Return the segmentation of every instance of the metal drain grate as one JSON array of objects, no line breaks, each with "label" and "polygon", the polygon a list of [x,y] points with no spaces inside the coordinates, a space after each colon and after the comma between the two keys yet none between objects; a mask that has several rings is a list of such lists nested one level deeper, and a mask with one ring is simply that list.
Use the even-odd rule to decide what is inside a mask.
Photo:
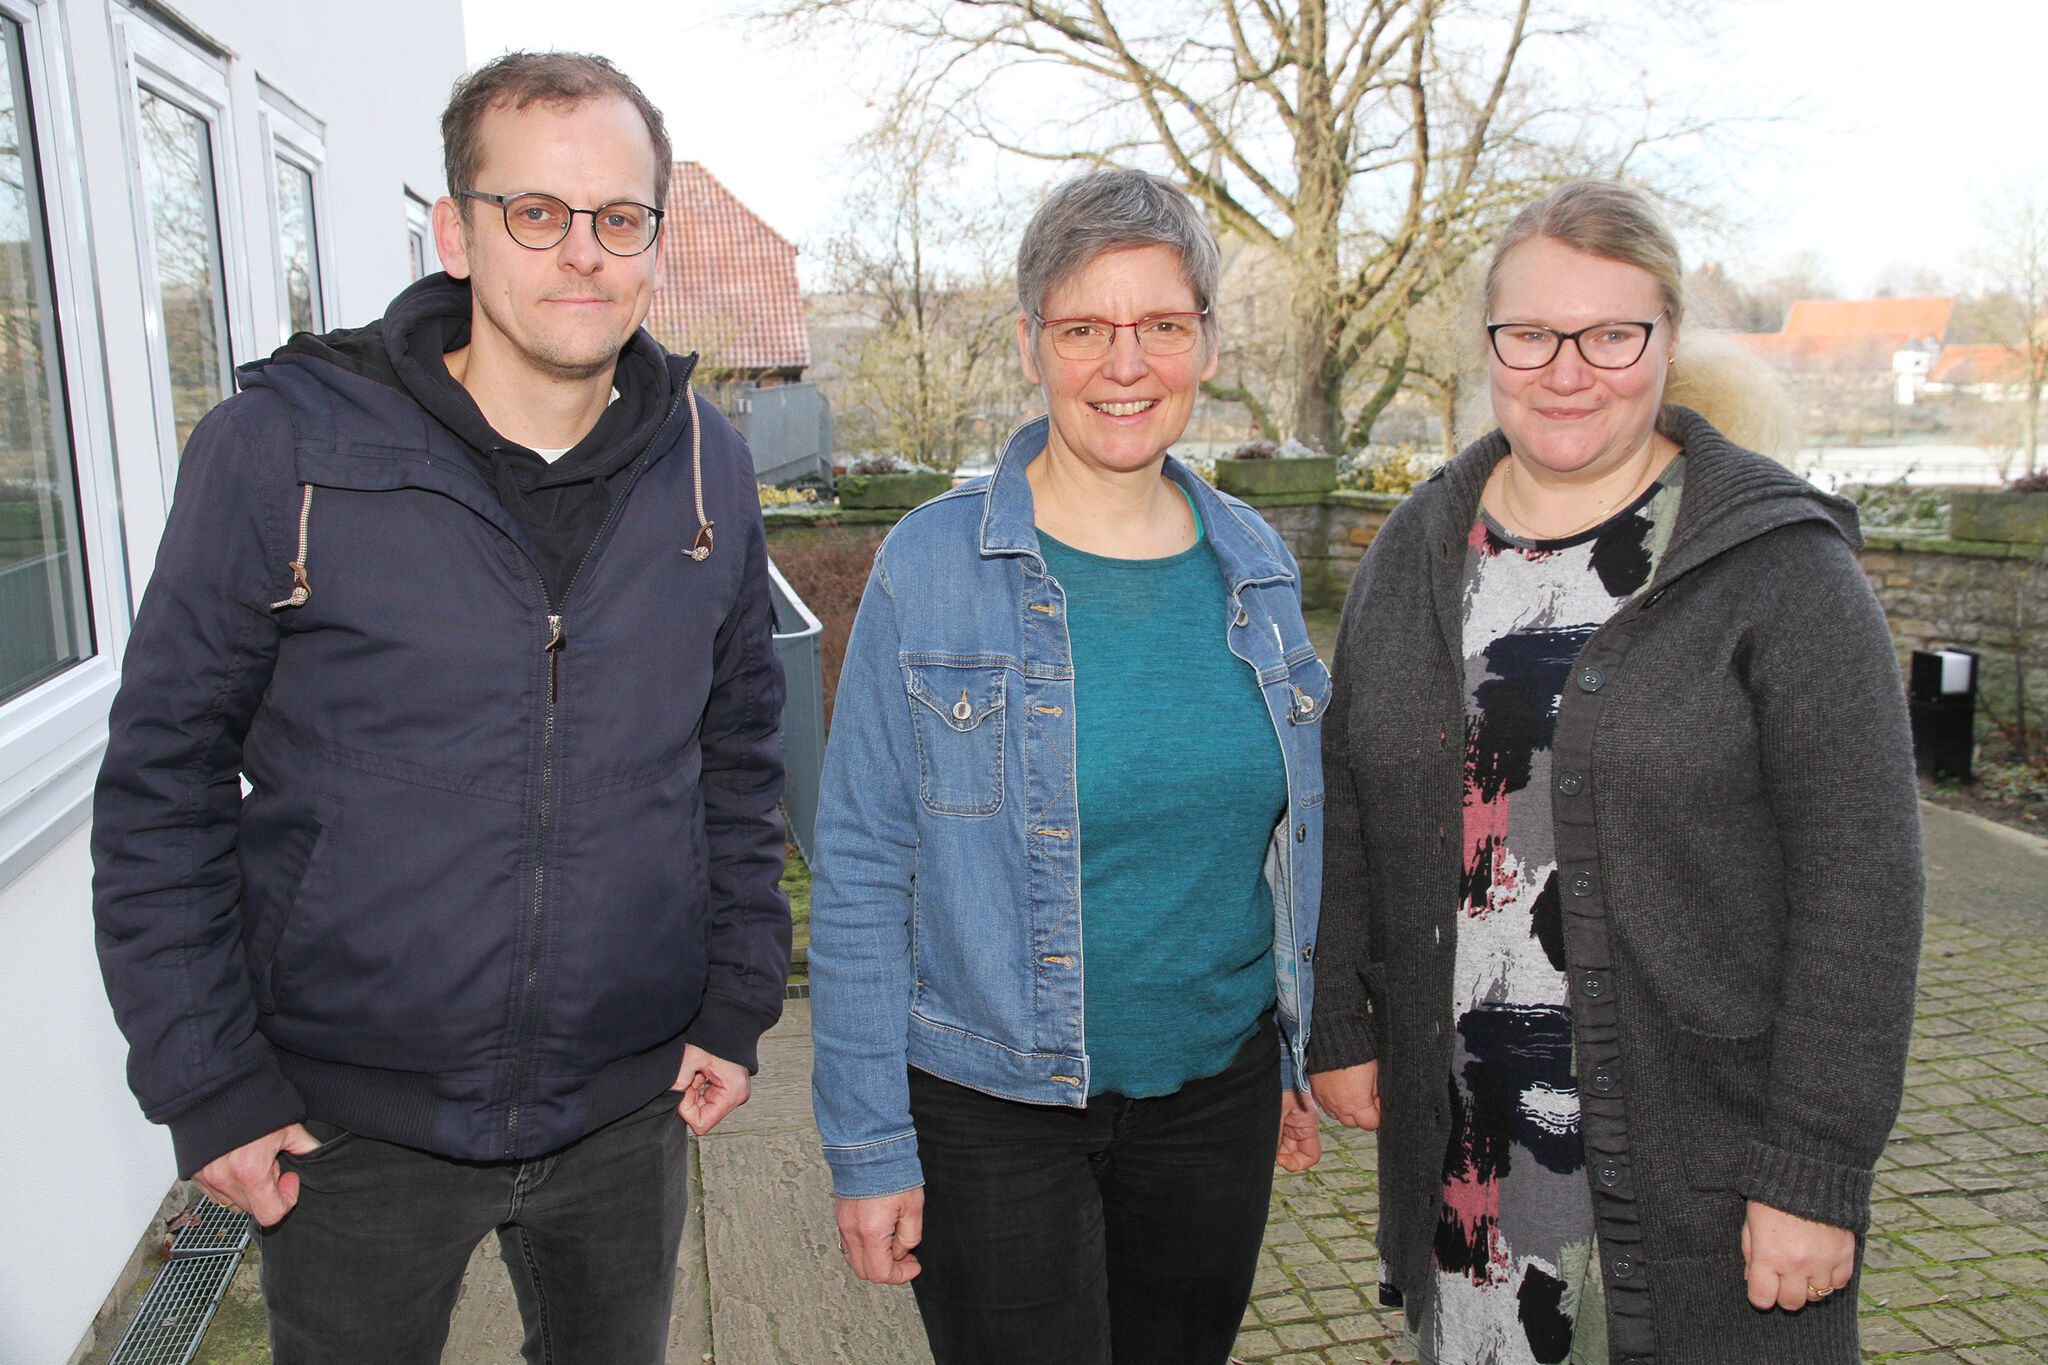
[{"label": "metal drain grate", "polygon": [[150,1289],[107,1365],[187,1365],[197,1351],[218,1304],[234,1274],[251,1235],[247,1215],[206,1202],[173,1239],[168,1262]]},{"label": "metal drain grate", "polygon": [[169,1254],[171,1259],[203,1252],[233,1251],[239,1253],[245,1249],[252,1235],[251,1221],[247,1215],[208,1200],[201,1200],[184,1216],[188,1219],[174,1237]]}]

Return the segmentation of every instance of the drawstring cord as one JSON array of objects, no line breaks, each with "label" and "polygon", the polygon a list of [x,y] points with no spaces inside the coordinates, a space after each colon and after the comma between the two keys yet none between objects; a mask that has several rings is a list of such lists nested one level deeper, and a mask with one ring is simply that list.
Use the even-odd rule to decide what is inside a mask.
[{"label": "drawstring cord", "polygon": [[311,589],[306,570],[308,558],[308,535],[310,512],[313,496],[313,484],[302,484],[304,495],[299,517],[297,559],[289,562],[295,584],[287,597],[270,605],[272,610],[303,607],[310,598]]},{"label": "drawstring cord", "polygon": [[691,404],[692,440],[692,459],[696,513],[699,524],[699,530],[692,547],[685,552],[695,561],[701,562],[709,557],[713,548],[713,523],[705,517],[701,456],[702,413],[701,400],[686,382],[686,394]]}]

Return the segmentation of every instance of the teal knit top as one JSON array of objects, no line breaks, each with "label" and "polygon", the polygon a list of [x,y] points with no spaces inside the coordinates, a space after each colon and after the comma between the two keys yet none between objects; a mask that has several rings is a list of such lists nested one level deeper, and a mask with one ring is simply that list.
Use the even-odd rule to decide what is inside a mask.
[{"label": "teal knit top", "polygon": [[1064,593],[1075,676],[1085,1020],[1091,1092],[1158,1097],[1225,1069],[1275,999],[1272,900],[1262,872],[1268,841],[1287,803],[1284,760],[1255,672],[1225,642],[1232,606],[1220,566],[1200,528],[1192,549],[1161,559],[1113,559],[1075,550],[1039,532],[1041,552]]}]

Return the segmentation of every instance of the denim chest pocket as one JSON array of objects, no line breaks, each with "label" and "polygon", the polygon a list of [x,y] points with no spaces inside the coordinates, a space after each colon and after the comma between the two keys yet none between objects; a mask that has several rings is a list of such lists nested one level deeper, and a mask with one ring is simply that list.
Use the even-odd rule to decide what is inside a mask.
[{"label": "denim chest pocket", "polygon": [[965,665],[913,663],[903,665],[918,754],[921,799],[928,810],[941,814],[985,816],[999,811],[1003,797],[1006,666],[998,665]]}]

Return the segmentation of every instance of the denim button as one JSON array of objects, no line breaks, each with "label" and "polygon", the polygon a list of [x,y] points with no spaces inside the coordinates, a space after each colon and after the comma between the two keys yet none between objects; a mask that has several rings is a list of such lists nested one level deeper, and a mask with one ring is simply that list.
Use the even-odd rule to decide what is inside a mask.
[{"label": "denim button", "polygon": [[968,699],[967,694],[963,691],[960,698],[951,709],[951,713],[955,719],[964,722],[970,719],[973,714],[973,708]]},{"label": "denim button", "polygon": [[1571,894],[1575,897],[1582,898],[1591,897],[1595,891],[1595,877],[1591,872],[1582,870],[1572,875],[1568,883]]},{"label": "denim button", "polygon": [[1295,834],[1297,842],[1304,842],[1306,838],[1307,833],[1305,824],[1298,825]]},{"label": "denim button", "polygon": [[1301,959],[1304,963],[1312,963],[1314,950],[1312,944],[1308,944],[1303,946],[1300,953]]},{"label": "denim button", "polygon": [[1576,770],[1564,770],[1556,779],[1556,788],[1562,795],[1573,796],[1580,794],[1584,787],[1584,776]]},{"label": "denim button", "polygon": [[1605,679],[1603,671],[1596,667],[1587,667],[1580,670],[1577,676],[1577,685],[1583,691],[1590,693],[1598,692],[1604,684]]},{"label": "denim button", "polygon": [[1234,619],[1233,624],[1238,627],[1243,627],[1249,624],[1250,619],[1248,613],[1241,606]]}]

